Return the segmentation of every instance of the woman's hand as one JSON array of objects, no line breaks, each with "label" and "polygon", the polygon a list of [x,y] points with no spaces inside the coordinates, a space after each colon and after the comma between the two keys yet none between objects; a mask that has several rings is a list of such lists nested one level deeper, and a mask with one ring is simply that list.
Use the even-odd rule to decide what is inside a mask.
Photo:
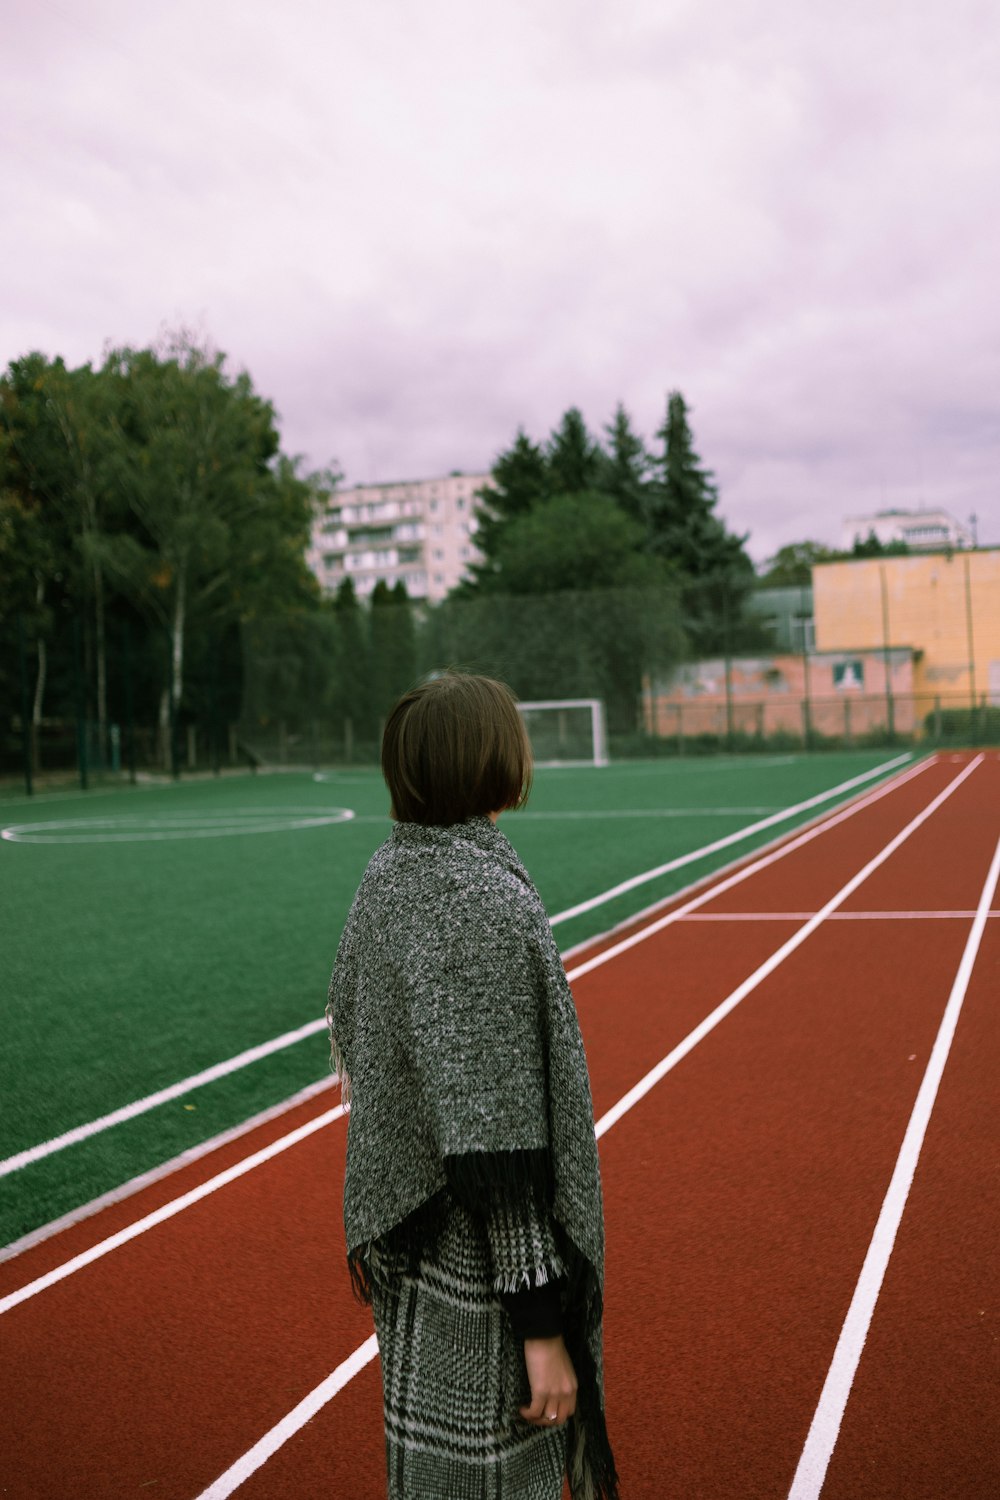
[{"label": "woman's hand", "polygon": [[578,1384],[576,1374],[562,1336],[550,1338],[525,1339],[524,1352],[532,1399],[530,1405],[519,1408],[521,1417],[534,1425],[555,1427],[562,1424],[575,1413]]}]

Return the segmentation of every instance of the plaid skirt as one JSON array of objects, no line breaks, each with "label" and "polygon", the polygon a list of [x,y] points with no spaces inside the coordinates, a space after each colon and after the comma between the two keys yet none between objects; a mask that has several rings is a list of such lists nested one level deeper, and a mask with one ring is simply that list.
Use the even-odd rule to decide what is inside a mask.
[{"label": "plaid skirt", "polygon": [[560,1500],[566,1466],[567,1428],[541,1428],[523,1421],[517,1409],[531,1400],[523,1349],[494,1290],[489,1241],[483,1224],[446,1192],[440,1236],[434,1250],[421,1259],[417,1272],[374,1287],[372,1304],[381,1365],[389,1500]]}]

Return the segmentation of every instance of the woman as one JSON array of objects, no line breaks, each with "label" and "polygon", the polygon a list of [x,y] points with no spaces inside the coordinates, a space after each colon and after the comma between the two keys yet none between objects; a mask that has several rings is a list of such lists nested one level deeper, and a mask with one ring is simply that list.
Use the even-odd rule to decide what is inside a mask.
[{"label": "woman", "polygon": [[344,1207],[349,1269],[356,1295],[372,1307],[380,1352],[389,1500],[559,1500],[567,1473],[574,1500],[618,1500],[617,1477],[604,1417],[602,1338],[604,1223],[590,1084],[575,1008],[540,897],[496,819],[500,811],[523,806],[531,784],[531,749],[512,693],[490,678],[447,672],[417,686],[397,703],[385,726],[381,760],[396,825],[365,871],[339,944],[327,1009],[335,1067],[349,1111]]}]

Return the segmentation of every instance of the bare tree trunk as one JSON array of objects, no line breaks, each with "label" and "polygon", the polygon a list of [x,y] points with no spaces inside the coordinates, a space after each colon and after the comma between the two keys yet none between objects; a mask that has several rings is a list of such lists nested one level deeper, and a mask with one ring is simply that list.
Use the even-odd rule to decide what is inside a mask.
[{"label": "bare tree trunk", "polygon": [[[47,650],[46,643],[39,628],[36,644],[37,656],[36,680],[32,710],[30,751],[33,771],[37,774],[40,770],[40,727],[47,674]],[[36,588],[36,603],[40,617],[44,596],[44,581],[38,578]]]},{"label": "bare tree trunk", "polygon": [[178,570],[177,589],[174,600],[170,632],[170,681],[161,694],[159,713],[159,723],[163,764],[167,770],[173,770],[173,754],[172,733],[183,692],[184,639],[186,610],[186,568],[182,564]]},{"label": "bare tree trunk", "polygon": [[107,676],[105,610],[102,570],[96,561],[93,568],[95,600],[96,699],[98,730],[98,753],[101,766],[105,764],[108,740],[107,729]]},{"label": "bare tree trunk", "polygon": [[160,696],[158,719],[159,749],[161,762],[165,769],[171,770],[170,721],[170,702],[169,687],[164,687]]},{"label": "bare tree trunk", "polygon": [[172,693],[175,712],[180,706],[183,688],[183,672],[186,590],[186,568],[182,565],[179,570],[172,625]]}]

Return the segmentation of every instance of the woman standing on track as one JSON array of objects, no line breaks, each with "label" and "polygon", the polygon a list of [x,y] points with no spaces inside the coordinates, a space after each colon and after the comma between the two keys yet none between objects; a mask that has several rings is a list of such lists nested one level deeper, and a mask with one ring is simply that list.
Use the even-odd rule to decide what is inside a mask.
[{"label": "woman standing on track", "polygon": [[500,811],[523,806],[531,781],[531,749],[511,692],[490,678],[448,672],[408,692],[390,713],[382,741],[382,765],[396,825],[365,871],[340,941],[327,1004],[333,1059],[349,1109],[344,1211],[349,1268],[356,1295],[372,1307],[381,1357],[389,1500],[559,1500],[567,1472],[574,1500],[618,1500],[618,1482],[605,1424],[602,1341],[604,1219],[589,1077],[575,1008],[541,899],[508,840],[494,825]]}]

